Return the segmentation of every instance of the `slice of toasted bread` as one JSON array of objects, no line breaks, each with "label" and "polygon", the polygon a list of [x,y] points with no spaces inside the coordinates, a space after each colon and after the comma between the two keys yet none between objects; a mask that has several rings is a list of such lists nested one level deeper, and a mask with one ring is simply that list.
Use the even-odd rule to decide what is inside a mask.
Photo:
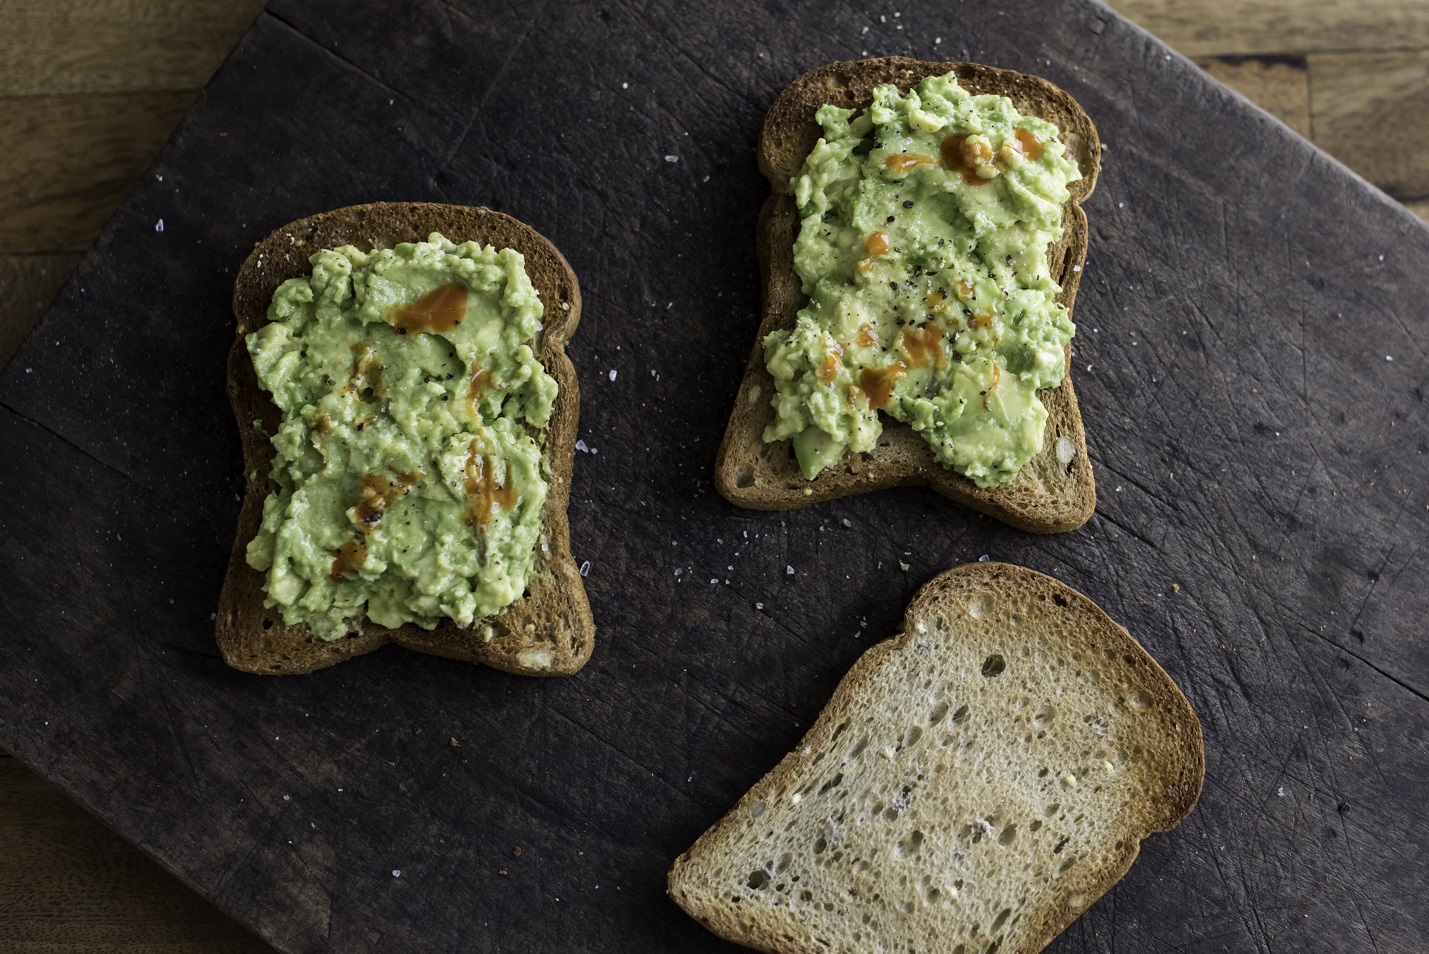
[{"label": "slice of toasted bread", "polygon": [[[301,219],[275,231],[255,247],[236,277],[233,302],[238,334],[228,357],[228,389],[243,444],[246,490],[216,619],[216,636],[226,663],[254,673],[283,674],[311,672],[394,642],[416,650],[528,675],[562,675],[580,670],[592,651],[594,626],[581,577],[570,553],[567,511],[579,406],[579,390],[574,370],[563,349],[579,322],[581,299],[576,277],[555,246],[529,226],[490,209],[425,203],[374,203],[329,211]],[[412,623],[392,630],[364,623],[362,631],[331,642],[316,638],[303,626],[286,626],[277,612],[265,609],[261,574],[247,566],[244,551],[259,527],[274,449],[266,435],[277,432],[278,409],[258,384],[243,337],[266,323],[267,307],[281,282],[310,273],[309,257],[319,250],[349,244],[368,249],[424,240],[435,231],[458,243],[470,240],[521,252],[528,274],[544,306],[543,329],[536,347],[538,359],[560,388],[546,429],[532,432],[549,467],[549,492],[543,515],[543,533],[548,549],[539,554],[524,596],[498,614],[464,628],[447,621],[428,631]],[[252,427],[255,420],[264,422],[263,433]]]},{"label": "slice of toasted bread", "polygon": [[765,366],[763,339],[774,330],[791,327],[805,301],[793,262],[793,244],[800,222],[788,185],[821,135],[813,115],[824,102],[850,109],[869,105],[875,87],[891,82],[905,92],[926,77],[952,72],[969,92],[1006,95],[1021,112],[1056,123],[1069,154],[1077,163],[1083,178],[1068,184],[1071,196],[1064,209],[1062,238],[1047,251],[1052,275],[1063,290],[1056,300],[1072,310],[1087,246],[1087,224],[1080,204],[1093,190],[1099,170],[1100,144],[1093,122],[1070,95],[1042,78],[976,64],[923,62],[897,56],[826,65],[800,76],[779,95],[765,118],[757,159],[773,190],[759,217],[757,249],[763,284],[764,314],[716,462],[716,484],[723,496],[738,505],[758,509],[779,510],[898,485],[922,485],[1025,531],[1060,532],[1082,526],[1095,508],[1095,483],[1087,454],[1083,424],[1069,373],[1059,387],[1038,393],[1048,412],[1043,448],[1008,485],[984,489],[939,462],[923,438],[906,425],[884,416],[884,430],[873,453],[850,453],[811,482],[802,475],[788,440],[765,444],[762,434],[772,418],[773,381]]},{"label": "slice of toasted bread", "polygon": [[1030,954],[1039,950],[1126,873],[1146,835],[1179,825],[1197,801],[1205,767],[1199,723],[1184,695],[1148,654],[1090,600],[1054,579],[1011,564],[979,563],[948,570],[921,588],[907,610],[901,634],[872,648],[855,663],[801,743],[674,863],[667,882],[672,899],[711,930],[734,942],[777,954],[911,951],[933,954]]}]

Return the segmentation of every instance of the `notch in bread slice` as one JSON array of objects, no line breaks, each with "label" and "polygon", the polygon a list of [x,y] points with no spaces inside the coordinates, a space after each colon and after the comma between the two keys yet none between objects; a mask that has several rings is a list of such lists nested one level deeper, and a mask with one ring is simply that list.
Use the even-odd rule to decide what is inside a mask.
[{"label": "notch in bread slice", "polygon": [[[347,207],[307,217],[276,230],[256,246],[239,271],[232,297],[238,332],[228,360],[228,389],[242,441],[246,490],[216,619],[216,639],[226,663],[244,671],[274,674],[311,672],[394,642],[415,650],[529,675],[561,675],[578,671],[592,652],[594,627],[582,580],[570,552],[567,511],[579,406],[579,385],[564,348],[580,319],[581,297],[576,277],[558,250],[535,230],[511,217],[482,207],[392,202]],[[527,321],[539,330],[527,341],[512,344],[531,374],[537,362],[550,411],[542,426],[526,417],[500,422],[504,445],[526,447],[526,470],[541,475],[545,502],[521,501],[514,491],[513,457],[498,463],[495,451],[455,445],[440,459],[413,462],[413,476],[365,480],[349,514],[353,542],[333,554],[332,580],[351,577],[369,557],[363,545],[371,525],[396,522],[384,512],[417,481],[443,481],[469,496],[462,532],[478,534],[477,554],[486,546],[484,526],[500,517],[502,508],[530,507],[537,525],[524,590],[500,609],[463,625],[444,617],[430,629],[409,621],[387,628],[359,614],[347,635],[323,639],[306,623],[286,624],[281,607],[265,603],[265,577],[248,563],[248,546],[264,524],[264,500],[278,488],[270,476],[282,416],[271,395],[262,389],[245,338],[269,324],[269,306],[283,283],[309,275],[316,252],[351,245],[365,254],[425,241],[435,232],[451,241],[520,252],[530,289],[521,278],[516,293],[539,296],[542,314]],[[457,325],[465,315],[473,332],[477,315],[466,315],[466,296],[448,302],[451,284],[422,297],[417,308],[388,309],[386,334],[401,332],[401,342],[431,352],[424,360],[460,362],[450,342],[418,324],[434,322]],[[462,281],[511,290],[518,261],[507,253],[471,248],[461,266],[471,270]],[[494,388],[475,374],[451,382],[417,377],[411,383],[451,406],[469,401],[472,415]],[[381,404],[386,380],[359,342],[353,345],[353,398]],[[496,328],[481,325],[489,335],[471,343],[475,355],[495,340]],[[414,414],[393,431],[423,429],[422,415]],[[315,432],[333,425],[309,412]],[[505,403],[481,413],[509,418]],[[364,289],[370,297],[381,293],[373,277]],[[498,388],[489,404],[505,402]],[[330,264],[343,269],[351,255]]]},{"label": "notch in bread slice", "polygon": [[1170,830],[1189,814],[1201,789],[1204,761],[1199,721],[1175,684],[1131,636],[1084,596],[1051,577],[1007,564],[979,563],[948,570],[925,585],[909,605],[900,634],[868,650],[846,675],[802,742],[673,864],[667,890],[681,907],[721,937],[772,954],[933,951],[943,954],[1030,954],[1039,950],[1125,874],[1149,833]]},{"label": "notch in bread slice", "polygon": [[[795,268],[794,246],[802,224],[789,186],[822,135],[814,114],[825,104],[847,109],[867,109],[879,85],[892,84],[905,93],[927,78],[951,73],[968,93],[1007,96],[1019,114],[1055,124],[1067,157],[1075,160],[1082,177],[1068,183],[1060,237],[1047,248],[1048,276],[1061,287],[1054,300],[1071,313],[1087,248],[1087,225],[1081,206],[1096,184],[1101,147],[1092,121],[1069,94],[1041,78],[976,64],[923,62],[896,56],[826,65],[800,76],[779,95],[767,114],[758,149],[758,162],[773,190],[759,216],[757,248],[763,287],[763,316],[716,462],[716,486],[731,503],[756,509],[779,510],[899,485],[920,485],[1026,531],[1059,532],[1082,526],[1095,508],[1095,483],[1087,452],[1084,428],[1070,374],[1064,374],[1059,384],[1036,392],[1047,414],[1040,448],[1009,483],[984,487],[942,463],[919,432],[879,411],[884,428],[870,451],[848,451],[811,480],[805,477],[789,440],[764,441],[765,431],[777,418],[771,403],[776,384],[766,365],[765,337],[794,328],[800,311],[809,302]],[[935,164],[933,156],[905,157]],[[1064,349],[1065,365],[1070,369],[1070,345]],[[859,382],[856,378],[849,385],[850,401]]]}]

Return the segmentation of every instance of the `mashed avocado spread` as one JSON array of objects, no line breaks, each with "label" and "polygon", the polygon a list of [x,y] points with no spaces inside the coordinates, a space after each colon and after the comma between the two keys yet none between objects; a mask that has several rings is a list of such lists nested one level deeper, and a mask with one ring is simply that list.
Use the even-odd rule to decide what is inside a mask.
[{"label": "mashed avocado spread", "polygon": [[435,233],[427,241],[367,252],[348,246],[316,253],[311,276],[289,280],[277,289],[268,311],[269,323],[245,339],[259,381],[282,413],[270,475],[277,489],[265,500],[261,529],[247,547],[247,562],[265,575],[266,605],[278,607],[286,624],[305,624],[322,639],[336,639],[358,628],[363,618],[392,629],[410,621],[431,629],[444,617],[466,626],[521,597],[536,558],[548,488],[540,449],[529,430],[547,425],[558,385],[539,363],[530,344],[541,328],[543,308],[518,251],[451,242]]},{"label": "mashed avocado spread", "polygon": [[892,84],[876,88],[870,109],[859,113],[824,104],[815,116],[825,132],[790,185],[802,219],[793,261],[809,301],[792,328],[765,337],[766,363],[775,383],[774,419],[764,432],[765,441],[791,439],[804,476],[811,480],[849,450],[871,452],[881,432],[880,409],[922,434],[940,461],[984,487],[1008,483],[1041,448],[1047,413],[1035,392],[1058,385],[1064,375],[1065,347],[1075,331],[1045,261],[1048,246],[1060,237],[1068,183],[1081,177],[1050,122],[1019,114],[1008,97],[967,93],[951,74],[925,79],[905,95]]}]

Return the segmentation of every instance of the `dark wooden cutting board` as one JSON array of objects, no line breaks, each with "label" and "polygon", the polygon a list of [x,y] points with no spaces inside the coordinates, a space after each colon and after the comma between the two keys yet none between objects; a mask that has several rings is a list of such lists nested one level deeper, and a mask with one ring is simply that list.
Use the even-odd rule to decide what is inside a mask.
[{"label": "dark wooden cutting board", "polygon": [[[1182,686],[1203,720],[1208,767],[1201,805],[1181,829],[1149,839],[1128,877],[1052,945],[1052,951],[1418,951],[1429,928],[1429,587],[1425,401],[1429,232],[1402,209],[1105,8],[1092,2],[935,2],[904,10],[786,3],[511,5],[277,0],[238,47],[0,382],[0,743],[194,887],[286,951],[731,951],[663,898],[667,864],[796,742],[854,658],[895,629],[909,595],[937,571],[987,555],[1052,573],[1088,594],[1131,630]],[[486,204],[527,221],[555,241],[581,277],[586,313],[571,349],[585,395],[570,517],[599,631],[595,658],[576,678],[536,682],[391,648],[307,678],[257,678],[226,670],[214,651],[211,621],[239,504],[239,439],[222,391],[232,276],[249,248],[273,227],[318,210],[384,198]],[[765,188],[752,153],[764,109],[797,73],[826,61],[889,53],[983,62],[1044,74],[1081,100],[1109,146],[1090,216],[1091,253],[1078,304],[1075,370],[1102,502],[1084,530],[1047,539],[1013,531],[921,491],[892,491],[778,515],[735,510],[711,491],[712,459],[759,316],[753,225]]]}]

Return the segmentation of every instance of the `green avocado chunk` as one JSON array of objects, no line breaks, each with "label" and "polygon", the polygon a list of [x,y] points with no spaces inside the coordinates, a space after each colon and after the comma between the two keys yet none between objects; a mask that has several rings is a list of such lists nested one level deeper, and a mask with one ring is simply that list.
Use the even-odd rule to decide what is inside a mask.
[{"label": "green avocado chunk", "polygon": [[431,630],[444,618],[466,626],[511,604],[523,594],[542,540],[548,473],[536,437],[549,421],[558,387],[533,352],[532,343],[542,326],[543,307],[518,252],[469,242],[458,245],[435,233],[426,241],[366,252],[350,246],[320,251],[311,258],[312,274],[282,283],[268,308],[269,323],[245,338],[257,378],[282,413],[270,475],[275,488],[264,504],[261,528],[246,550],[248,564],[264,574],[265,606],[278,608],[287,625],[305,624],[318,637],[331,641],[359,629],[364,618],[389,629],[411,622]]},{"label": "green avocado chunk", "polygon": [[793,260],[808,301],[792,327],[765,337],[766,366],[774,379],[774,419],[764,432],[764,441],[791,440],[803,474],[811,480],[848,451],[871,452],[882,431],[879,410],[922,434],[939,461],[983,487],[1007,484],[1041,448],[1047,413],[1036,392],[1060,384],[1065,372],[1065,349],[1075,330],[1046,264],[1047,250],[1062,234],[1062,208],[1079,173],[1051,123],[1019,113],[1006,96],[969,94],[949,75],[926,78],[905,95],[891,84],[876,88],[871,106],[861,113],[824,104],[815,115],[824,133],[789,186],[802,218]]}]

